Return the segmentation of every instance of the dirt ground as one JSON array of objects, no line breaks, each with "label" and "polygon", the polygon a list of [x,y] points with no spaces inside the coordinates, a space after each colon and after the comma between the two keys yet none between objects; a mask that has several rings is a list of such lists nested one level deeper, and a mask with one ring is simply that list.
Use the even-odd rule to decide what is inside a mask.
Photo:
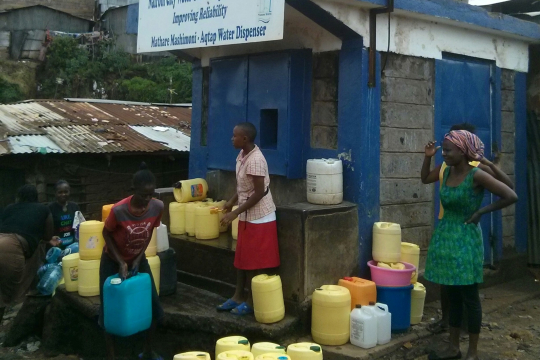
[{"label": "dirt ground", "polygon": [[[479,344],[479,360],[540,360],[540,297],[525,302],[503,307],[489,314],[484,314]],[[385,360],[421,360],[426,359],[429,352],[444,347],[448,340],[448,334],[444,333],[406,344],[396,352],[381,358]],[[464,356],[468,346],[468,337],[463,333],[461,339],[461,351]]]},{"label": "dirt ground", "polygon": [[[483,325],[479,347],[481,360],[540,360],[540,296],[528,301],[503,306],[497,310],[483,316]],[[439,334],[410,343],[407,343],[397,351],[383,357],[384,360],[419,360],[427,359],[427,355],[430,351],[446,345],[448,334]],[[26,340],[18,346],[11,348],[0,347],[0,359],[5,360],[33,359],[72,360],[84,359],[74,355],[62,355],[52,358],[45,357],[40,347],[40,339],[35,336]],[[7,312],[0,327],[0,343],[2,343],[7,332],[20,306],[20,304]],[[435,321],[438,317],[436,306],[427,303],[424,315],[424,322]],[[467,351],[467,337],[463,335],[461,345],[462,354]]]}]

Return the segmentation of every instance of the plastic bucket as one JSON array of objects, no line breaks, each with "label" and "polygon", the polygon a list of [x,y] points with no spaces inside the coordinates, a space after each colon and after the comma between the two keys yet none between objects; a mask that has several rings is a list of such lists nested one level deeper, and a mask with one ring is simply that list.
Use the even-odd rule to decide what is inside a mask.
[{"label": "plastic bucket", "polygon": [[411,293],[414,285],[410,285],[399,287],[394,287],[378,286],[377,284],[377,302],[386,304],[390,313],[392,314],[391,319],[391,332],[396,333],[407,331],[410,326],[411,314]]},{"label": "plastic bucket", "polygon": [[371,260],[367,263],[371,270],[371,277],[373,282],[378,286],[406,286],[410,284],[414,272],[416,272],[416,267],[411,264],[406,262],[402,262],[405,266],[405,270],[390,269],[386,268],[378,267],[376,261]]}]

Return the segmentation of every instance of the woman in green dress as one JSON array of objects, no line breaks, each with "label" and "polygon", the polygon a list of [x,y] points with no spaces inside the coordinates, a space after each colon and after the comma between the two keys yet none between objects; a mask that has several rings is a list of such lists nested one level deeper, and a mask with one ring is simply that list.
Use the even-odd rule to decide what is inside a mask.
[{"label": "woman in green dress", "polygon": [[[439,221],[430,241],[424,277],[430,281],[447,286],[450,300],[450,340],[448,348],[438,354],[434,353],[429,355],[429,359],[461,359],[459,340],[463,306],[467,309],[468,316],[469,348],[466,356],[467,360],[478,360],[477,347],[482,317],[482,312],[477,285],[483,281],[483,247],[481,230],[477,225],[482,215],[509,206],[517,201],[517,194],[506,185],[480,169],[469,165],[469,161],[481,161],[484,153],[484,145],[476,135],[463,130],[449,132],[445,137],[442,146],[442,155],[448,167],[444,173],[440,196],[445,212],[443,219]],[[438,181],[440,176],[436,170],[430,171],[431,159],[440,147],[436,147],[435,142],[429,142],[425,148],[425,157],[421,173],[422,183],[429,184]],[[484,190],[487,190],[500,198],[491,204],[481,208]]]}]

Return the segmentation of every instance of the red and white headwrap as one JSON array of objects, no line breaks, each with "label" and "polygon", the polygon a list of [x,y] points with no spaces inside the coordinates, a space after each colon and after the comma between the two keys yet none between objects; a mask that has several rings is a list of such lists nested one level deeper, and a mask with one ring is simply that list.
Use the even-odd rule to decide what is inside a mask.
[{"label": "red and white headwrap", "polygon": [[465,155],[470,161],[474,160],[479,161],[483,158],[484,154],[484,145],[480,138],[474,134],[468,131],[462,130],[455,130],[451,131],[445,135],[444,140],[448,140],[458,147]]}]

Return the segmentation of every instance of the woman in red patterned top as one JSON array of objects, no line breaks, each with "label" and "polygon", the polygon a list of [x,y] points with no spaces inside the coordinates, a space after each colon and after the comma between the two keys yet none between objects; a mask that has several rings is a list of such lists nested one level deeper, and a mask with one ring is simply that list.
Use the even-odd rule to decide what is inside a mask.
[{"label": "woman in red patterned top", "polygon": [[[236,161],[237,192],[232,199],[227,202],[223,209],[227,211],[222,220],[222,224],[229,224],[239,216],[238,237],[234,265],[237,269],[237,277],[236,290],[233,297],[217,307],[217,311],[229,311],[236,315],[253,314],[253,305],[251,293],[251,279],[263,269],[269,269],[278,267],[280,263],[278,246],[275,207],[269,187],[270,181],[267,163],[261,151],[254,143],[257,133],[256,129],[252,123],[240,123],[233,129],[232,145],[237,149],[241,149]],[[230,211],[237,202],[239,206],[236,210]],[[247,295],[243,289],[248,288]]]},{"label": "woman in red patterned top", "polygon": [[[102,254],[100,266],[100,290],[101,305],[99,323],[104,329],[103,308],[103,286],[106,279],[110,276],[118,273],[122,279],[126,279],[129,275],[134,275],[138,272],[149,274],[152,282],[152,311],[153,319],[152,324],[147,334],[143,353],[139,355],[139,359],[150,360],[163,359],[151,351],[151,340],[155,331],[156,323],[160,321],[163,316],[163,311],[159,299],[149,264],[145,256],[145,251],[151,239],[153,229],[159,227],[164,207],[163,202],[153,198],[156,180],[143,161],[139,170],[133,177],[134,194],[122,200],[114,205],[105,223],[103,235],[106,244]],[[106,333],[107,356],[109,360],[114,359],[114,345],[112,335]]]}]

